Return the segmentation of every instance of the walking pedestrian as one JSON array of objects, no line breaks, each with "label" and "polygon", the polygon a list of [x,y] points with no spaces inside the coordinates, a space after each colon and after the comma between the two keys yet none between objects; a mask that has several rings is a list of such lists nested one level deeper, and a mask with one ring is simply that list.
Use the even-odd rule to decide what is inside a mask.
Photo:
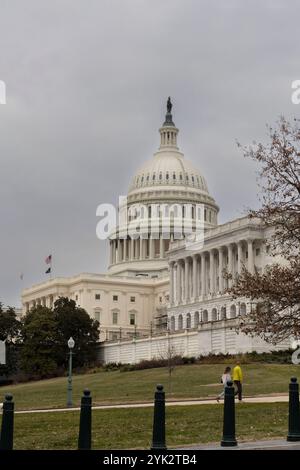
[{"label": "walking pedestrian", "polygon": [[221,381],[223,385],[223,389],[221,393],[220,393],[216,399],[219,402],[220,399],[224,397],[225,392],[225,388],[227,384],[228,381],[231,381],[231,367],[227,366],[225,369],[223,374],[221,378]]},{"label": "walking pedestrian", "polygon": [[241,367],[239,361],[236,361],[236,364],[234,368],[233,369],[233,381],[236,388],[235,395],[238,395],[238,399],[241,403],[242,399],[242,388],[243,376]]}]

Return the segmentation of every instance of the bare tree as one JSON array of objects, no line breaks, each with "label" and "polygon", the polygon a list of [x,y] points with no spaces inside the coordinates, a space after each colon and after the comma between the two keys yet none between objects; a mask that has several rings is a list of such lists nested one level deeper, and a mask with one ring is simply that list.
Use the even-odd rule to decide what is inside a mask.
[{"label": "bare tree", "polygon": [[178,363],[178,359],[182,354],[180,350],[179,352],[175,345],[174,345],[172,336],[170,332],[169,321],[168,321],[166,333],[167,337],[167,342],[164,348],[159,348],[159,356],[162,360],[166,360],[167,364],[168,378],[168,391],[170,395],[172,392],[172,375],[175,368]]},{"label": "bare tree", "polygon": [[[266,227],[272,227],[272,234],[268,241],[270,253],[274,258],[274,262],[268,266],[262,274],[257,271],[251,274],[244,268],[237,281],[229,291],[235,297],[246,297],[253,301],[253,307],[245,322],[242,321],[240,327],[243,332],[260,336],[267,341],[276,343],[291,336],[300,337],[300,135],[299,120],[290,123],[281,116],[274,129],[269,127],[269,143],[265,145],[255,143],[249,147],[243,148],[244,156],[249,157],[260,164],[259,177],[259,183],[261,191],[261,208],[257,210],[249,210],[249,218],[255,217],[261,220]],[[285,261],[279,263],[278,256]]]}]

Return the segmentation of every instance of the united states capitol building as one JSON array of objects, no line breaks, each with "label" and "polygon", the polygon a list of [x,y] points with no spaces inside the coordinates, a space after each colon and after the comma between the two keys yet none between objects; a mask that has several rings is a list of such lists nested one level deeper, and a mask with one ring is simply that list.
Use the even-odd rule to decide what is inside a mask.
[{"label": "united states capitol building", "polygon": [[257,337],[252,338],[237,331],[237,327],[254,305],[246,299],[232,299],[226,290],[237,277],[244,266],[252,273],[256,269],[260,272],[275,260],[268,253],[269,230],[257,220],[244,217],[219,225],[218,220],[219,207],[210,193],[204,176],[184,156],[177,146],[178,130],[173,122],[172,105],[169,98],[164,122],[160,130],[160,146],[154,156],[139,169],[132,180],[125,203],[119,206],[119,221],[109,236],[109,261],[108,272],[104,274],[83,273],[67,278],[55,278],[26,289],[22,292],[23,313],[40,304],[51,308],[56,299],[63,295],[73,299],[93,317],[100,322],[101,342],[100,355],[103,361],[131,363],[154,357],[165,357],[171,346],[174,354],[189,356],[213,353],[234,353],[250,351],[265,351],[289,347],[289,341],[276,346],[267,344]]}]

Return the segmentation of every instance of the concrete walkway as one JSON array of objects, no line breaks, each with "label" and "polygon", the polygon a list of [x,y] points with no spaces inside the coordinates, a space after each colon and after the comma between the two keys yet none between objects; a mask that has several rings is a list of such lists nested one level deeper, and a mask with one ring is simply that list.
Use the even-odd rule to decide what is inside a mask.
[{"label": "concrete walkway", "polygon": [[[244,403],[271,403],[288,402],[288,395],[275,395],[270,396],[245,397],[242,403],[236,402],[237,406],[243,406]],[[97,405],[93,406],[93,410],[121,409],[153,407],[153,402],[148,402],[144,403],[129,403],[123,404],[101,405]],[[190,400],[168,401],[166,402],[166,406],[181,406],[204,405],[212,404],[217,405],[219,404],[222,405],[224,401],[217,402],[216,399],[204,399],[200,400]],[[24,410],[15,411],[16,414],[45,413],[60,412],[75,411],[79,411],[81,407],[73,407],[71,408],[60,408],[46,409]]]},{"label": "concrete walkway", "polygon": [[271,439],[273,440],[258,441],[242,442],[238,442],[238,445],[234,447],[221,447],[220,443],[214,443],[203,445],[198,445],[182,447],[181,446],[180,450],[237,450],[235,451],[242,450],[300,450],[300,442],[288,442],[283,439]]}]

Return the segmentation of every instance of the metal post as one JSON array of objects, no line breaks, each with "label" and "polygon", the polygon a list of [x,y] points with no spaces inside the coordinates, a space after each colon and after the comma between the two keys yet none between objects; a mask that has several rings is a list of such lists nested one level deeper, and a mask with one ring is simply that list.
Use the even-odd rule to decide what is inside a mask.
[{"label": "metal post", "polygon": [[14,406],[13,397],[11,394],[7,394],[4,401],[3,406],[2,422],[1,429],[0,446],[0,450],[13,450],[13,440],[14,418]]},{"label": "metal post", "polygon": [[235,409],[234,392],[233,381],[228,381],[225,388],[224,403],[224,407],[223,430],[223,435],[221,443],[221,446],[227,446],[225,447],[233,446],[237,446],[237,442],[235,436]]},{"label": "metal post", "polygon": [[90,395],[90,391],[86,389],[83,393],[85,394],[81,399],[80,423],[79,427],[78,450],[91,450],[91,438],[92,416],[92,399]]},{"label": "metal post", "polygon": [[289,411],[288,432],[287,441],[300,441],[300,418],[299,395],[299,385],[296,377],[292,377],[289,386]]},{"label": "metal post", "polygon": [[68,378],[67,397],[67,405],[68,407],[72,407],[73,403],[72,402],[72,353],[73,355],[71,347],[69,350],[69,365]]},{"label": "metal post", "polygon": [[158,385],[155,394],[154,409],[153,432],[153,436],[151,449],[153,450],[158,449],[163,450],[161,449],[166,449],[165,434],[165,393],[162,385]]}]

